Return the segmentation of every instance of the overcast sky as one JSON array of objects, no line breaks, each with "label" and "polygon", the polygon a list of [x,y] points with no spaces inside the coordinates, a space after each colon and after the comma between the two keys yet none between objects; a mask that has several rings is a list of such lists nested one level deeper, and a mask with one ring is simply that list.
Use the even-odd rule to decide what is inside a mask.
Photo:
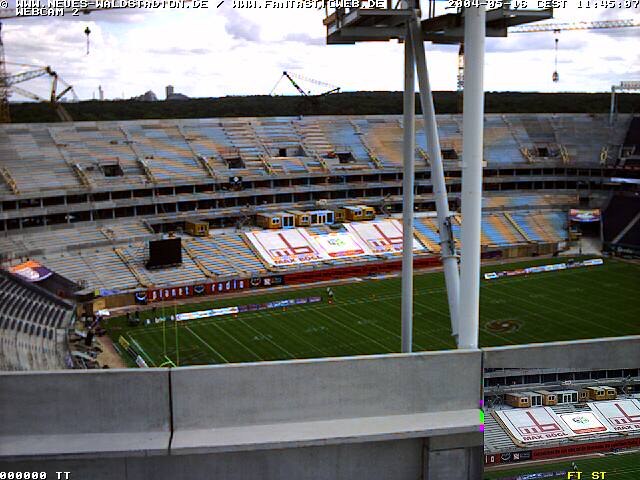
[{"label": "overcast sky", "polygon": [[[173,84],[176,91],[194,97],[207,97],[269,93],[285,70],[339,86],[344,91],[369,90],[402,90],[403,47],[395,42],[351,45],[325,45],[323,21],[324,12],[313,9],[232,9],[232,0],[227,0],[218,10],[215,1],[206,9],[96,12],[79,18],[20,18],[3,21],[3,35],[7,62],[52,66],[66,81],[72,84],[81,99],[91,99],[101,84],[107,98],[130,97],[152,89],[162,100],[165,85]],[[485,72],[485,91],[607,91],[622,80],[640,80],[640,28],[563,32],[559,35],[559,83],[552,83],[554,64],[554,33],[514,34],[508,38],[488,39]],[[427,53],[433,89],[454,90],[456,86],[457,46],[436,46],[427,44]],[[577,8],[578,0],[574,0],[569,8],[555,10],[555,22],[608,19],[632,19],[640,22],[640,8],[628,9]],[[42,79],[20,85],[46,97],[47,86]],[[289,83],[280,82],[276,94],[297,94]],[[85,54],[85,29],[91,28],[89,55]],[[311,93],[321,93],[322,87],[300,82]],[[8,65],[11,74],[29,69],[25,67]]]}]

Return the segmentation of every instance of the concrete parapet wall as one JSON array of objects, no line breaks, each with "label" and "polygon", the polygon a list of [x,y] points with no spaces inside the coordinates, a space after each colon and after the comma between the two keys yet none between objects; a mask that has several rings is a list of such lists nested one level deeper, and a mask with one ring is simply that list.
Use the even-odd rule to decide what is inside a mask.
[{"label": "concrete parapet wall", "polygon": [[636,368],[640,363],[640,336],[467,350],[166,369],[0,373],[0,471],[47,471],[53,479],[58,471],[71,471],[70,478],[175,480],[179,478],[270,479],[288,478],[305,479],[480,479],[483,437],[479,429],[478,403],[481,395],[482,368]]},{"label": "concrete parapet wall", "polygon": [[[243,364],[224,366],[179,368],[171,370],[175,430],[189,428],[220,427],[331,419],[340,419],[472,409],[478,408],[479,392],[478,369],[481,352],[463,351],[447,351],[402,355],[388,355]],[[203,397],[209,400],[204,405],[197,404]]]},{"label": "concrete parapet wall", "polygon": [[485,348],[483,350],[484,368],[564,368],[603,369],[638,368],[640,364],[640,335],[635,336],[616,337],[565,342],[557,342]]},{"label": "concrete parapet wall", "polygon": [[168,370],[119,370],[45,373],[0,374],[0,471],[48,470],[55,479],[55,471],[72,471],[72,478],[117,478],[154,479],[203,478],[390,479],[445,478],[426,474],[431,438],[450,439],[439,443],[438,452],[454,449],[466,462],[455,467],[461,478],[474,478],[467,475],[482,444],[479,415],[481,351],[452,351],[396,355],[183,368]]},{"label": "concrete parapet wall", "polygon": [[164,454],[168,452],[170,432],[170,408],[169,371],[159,370],[112,370],[6,373],[0,374],[0,459],[43,458],[69,458],[99,455],[137,455]]}]

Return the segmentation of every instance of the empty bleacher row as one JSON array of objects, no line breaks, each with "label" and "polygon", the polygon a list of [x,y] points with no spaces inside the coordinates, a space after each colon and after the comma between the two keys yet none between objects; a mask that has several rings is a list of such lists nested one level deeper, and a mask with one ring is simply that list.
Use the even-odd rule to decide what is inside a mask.
[{"label": "empty bleacher row", "polygon": [[576,195],[563,194],[549,195],[550,194],[540,195],[484,195],[482,204],[483,210],[506,210],[537,209],[574,207],[578,205],[578,199]]},{"label": "empty bleacher row", "polygon": [[28,286],[8,273],[0,271],[0,370],[42,370],[63,368],[65,356],[67,352],[64,329],[68,328],[71,320],[71,306],[61,301],[54,301],[49,294],[33,286]]},{"label": "empty bleacher row", "polygon": [[43,232],[26,233],[0,237],[0,251],[6,257],[20,256],[27,252],[45,255],[55,252],[73,251],[119,243],[151,238],[155,235],[152,230],[141,221],[136,219],[120,219],[116,222],[105,224],[76,224],[70,227],[53,229]]},{"label": "empty bleacher row", "polygon": [[[278,271],[292,271],[301,267],[295,265],[275,267],[266,262],[255,250],[242,231],[225,230],[219,231],[211,230],[208,237],[183,236],[183,262],[181,266],[159,270],[146,270],[145,263],[147,255],[145,241],[126,242],[125,231],[113,233],[121,236],[117,244],[48,253],[31,252],[23,242],[23,258],[29,255],[57,273],[80,285],[84,289],[104,289],[124,291],[153,286],[164,286],[205,282],[209,279],[244,278],[263,275]],[[481,233],[482,245],[487,248],[498,248],[531,243],[557,243],[567,240],[567,216],[565,211],[557,210],[536,211],[486,212],[482,216]],[[414,233],[416,238],[425,248],[423,254],[434,254],[440,251],[436,217],[418,214],[414,221]],[[372,255],[328,260],[316,266],[320,268],[373,260],[400,254],[391,252],[376,256]],[[340,231],[326,226],[314,226],[307,229],[311,235],[319,235]],[[453,231],[457,247],[459,247],[461,216],[455,215],[453,226]]]},{"label": "empty bleacher row", "polygon": [[[561,211],[533,212],[526,211],[517,213],[497,212],[483,214],[481,226],[481,244],[490,247],[515,245],[532,242],[549,243],[561,242],[567,239],[567,224],[566,213]],[[436,219],[432,217],[419,217],[415,219],[414,226],[418,239],[433,252],[439,252],[439,237]],[[458,247],[459,243],[460,219],[454,223],[452,230]]]},{"label": "empty bleacher row", "polygon": [[[293,117],[221,119],[149,120],[113,122],[81,122],[64,125],[24,124],[0,126],[0,193],[4,194],[111,186],[174,182],[213,177],[301,174],[327,171],[398,169],[402,164],[402,122],[399,116],[337,116],[333,117]],[[489,167],[544,162],[560,165],[566,164],[599,165],[603,148],[609,148],[611,141],[622,144],[626,130],[622,127],[610,133],[605,115],[491,115],[485,117],[485,159]],[[439,115],[438,122],[444,161],[459,160],[462,154],[462,136],[461,117],[454,115]],[[420,118],[416,126],[416,164],[424,168],[428,164],[424,152],[427,148]]]}]

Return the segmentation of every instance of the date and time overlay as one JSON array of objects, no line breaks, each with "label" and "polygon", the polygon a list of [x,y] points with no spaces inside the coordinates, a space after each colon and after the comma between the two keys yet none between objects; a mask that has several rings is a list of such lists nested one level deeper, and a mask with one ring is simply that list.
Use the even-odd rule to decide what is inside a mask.
[{"label": "date and time overlay", "polygon": [[[299,8],[304,9],[366,8],[371,9],[386,8],[387,0],[193,0],[15,0],[15,17],[48,17],[79,16],[89,9],[191,9],[195,10],[228,6],[238,9],[280,9]],[[535,9],[552,8],[561,9],[570,6],[580,9],[591,10],[626,9],[640,9],[640,0],[476,0],[442,0],[446,9],[456,10],[460,7],[476,7],[483,4],[488,10],[508,5],[513,9]],[[8,0],[0,0],[0,9],[11,9]]]}]

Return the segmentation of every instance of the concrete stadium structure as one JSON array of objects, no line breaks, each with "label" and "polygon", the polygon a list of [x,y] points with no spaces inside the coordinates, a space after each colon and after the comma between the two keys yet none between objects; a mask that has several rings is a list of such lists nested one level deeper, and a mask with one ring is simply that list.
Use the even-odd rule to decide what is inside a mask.
[{"label": "concrete stadium structure", "polygon": [[[640,363],[640,337],[449,352],[136,371],[0,373],[0,460],[3,470],[46,470],[53,479],[56,471],[71,471],[78,478],[266,478],[477,479],[482,471],[483,455],[479,412],[483,368],[592,366],[596,368],[637,368]],[[135,292],[163,286],[305,272],[268,268],[247,245],[242,231],[227,228],[260,212],[368,203],[397,212],[402,201],[402,118],[394,116],[168,120],[0,126],[0,255],[5,267],[32,258],[79,285],[84,293],[114,289],[127,293],[121,304],[133,303]],[[621,114],[611,129],[604,115],[486,115],[485,123],[484,215],[482,219],[482,254],[514,249],[514,256],[556,252],[567,238],[566,210],[577,205],[602,207],[615,191],[634,191],[638,172],[624,143],[632,118]],[[144,269],[145,242],[184,225],[185,220],[207,220],[213,232],[204,239],[187,239],[183,267],[155,272]],[[437,231],[429,214],[435,206],[424,136],[419,132],[416,141],[416,237],[426,248],[425,258],[437,258]],[[460,116],[438,117],[449,199],[457,209],[461,186],[462,133]],[[31,334],[3,324],[0,329],[5,363],[23,369],[57,368],[38,356],[22,354],[9,340],[17,338],[33,351]],[[346,265],[334,261],[329,267],[336,268],[397,262],[398,254]]]},{"label": "concrete stadium structure", "polygon": [[517,365],[562,365],[568,368],[637,368],[640,363],[640,336],[586,341],[396,355],[153,370],[0,373],[0,468],[9,471],[47,471],[52,479],[57,471],[71,471],[71,478],[122,479],[228,478],[367,479],[477,479],[481,477],[483,436],[479,411],[483,365],[495,368]]},{"label": "concrete stadium structure", "polygon": [[[402,118],[398,116],[362,116],[358,117],[298,117],[132,121],[124,122],[83,122],[68,124],[19,124],[0,127],[0,231],[23,231],[37,228],[142,217],[158,224],[182,221],[188,217],[210,220],[212,227],[240,214],[240,209],[250,204],[258,209],[314,205],[319,199],[331,203],[378,201],[388,195],[390,204],[401,204],[402,154]],[[600,190],[609,177],[629,177],[628,173],[617,171],[633,164],[634,153],[625,148],[625,136],[632,123],[630,115],[621,115],[611,128],[605,115],[494,115],[485,115],[484,192],[533,190],[546,193],[574,192],[580,181],[583,189]],[[460,161],[463,157],[461,116],[444,115],[437,117],[450,197],[457,198],[460,190]],[[434,205],[425,137],[418,128],[416,138],[416,204],[430,209]]]},{"label": "concrete stadium structure", "polygon": [[[32,257],[90,291],[107,289],[131,292],[151,286],[166,287],[214,279],[225,280],[287,271],[266,266],[247,244],[242,232],[218,228],[251,223],[259,212],[322,208],[364,203],[392,212],[399,210],[402,199],[402,116],[346,116],[342,117],[298,117],[87,122],[64,124],[19,124],[0,127],[0,260],[10,265]],[[629,130],[638,125],[630,115],[620,115],[611,127],[605,115],[485,115],[484,195],[481,239],[483,251],[503,250],[505,246],[522,246],[519,256],[553,252],[568,237],[566,210],[578,206],[605,206],[614,191],[635,191],[638,171],[634,166],[634,150],[625,145]],[[164,232],[183,228],[186,220],[205,220],[213,230],[209,238],[187,239],[181,268],[156,274],[143,269],[146,242]],[[437,223],[427,216],[436,208],[424,134],[417,128],[415,205],[419,213],[413,229],[416,237],[433,257],[439,251]],[[462,127],[460,115],[441,115],[438,120],[449,199],[454,209],[458,209],[461,189]],[[460,216],[454,217],[453,234],[459,237]]]}]

